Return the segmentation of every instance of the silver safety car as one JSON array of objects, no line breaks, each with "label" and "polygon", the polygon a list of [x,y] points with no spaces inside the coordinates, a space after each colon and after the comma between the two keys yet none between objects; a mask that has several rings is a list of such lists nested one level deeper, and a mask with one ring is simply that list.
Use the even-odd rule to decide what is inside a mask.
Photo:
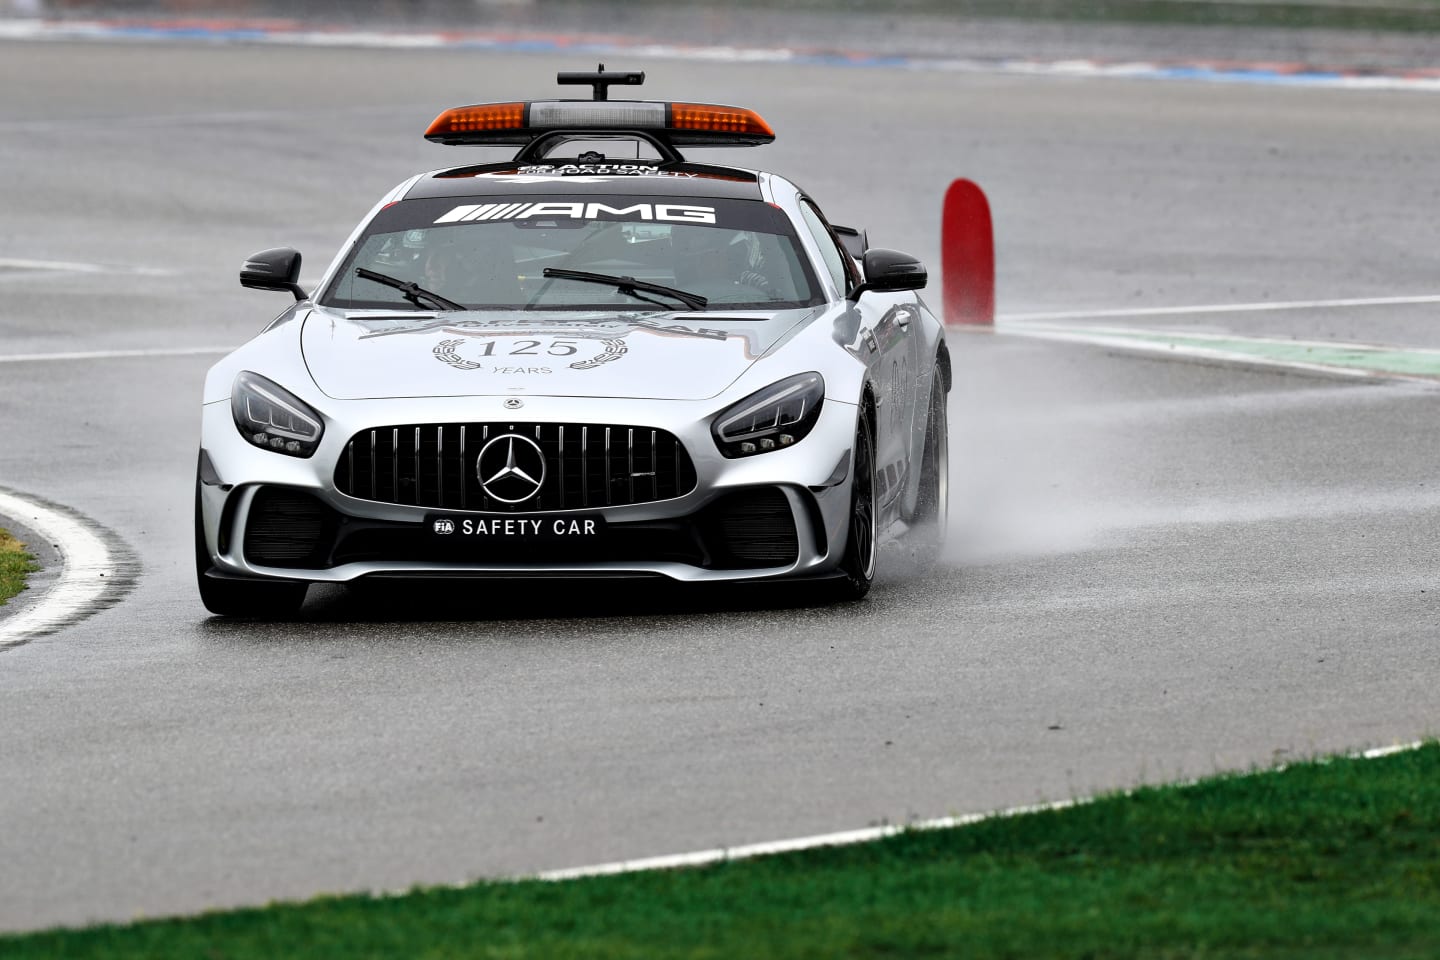
[{"label": "silver safety car", "polygon": [[947,505],[947,396],[952,374],[942,327],[918,296],[927,272],[912,256],[868,246],[864,231],[832,225],[805,189],[770,172],[686,161],[682,147],[756,146],[775,139],[771,128],[752,110],[711,104],[609,99],[611,85],[637,85],[644,75],[603,71],[559,76],[592,87],[592,98],[472,105],[443,111],[425,134],[433,142],[518,148],[513,160],[452,167],[411,177],[382,198],[341,249],[312,293],[299,287],[300,253],[284,247],[255,254],[241,268],[243,286],[291,292],[296,301],[257,336],[212,367],[206,377],[195,511],[198,592],[209,611],[226,616],[271,616],[297,610],[309,585],[389,578],[659,577],[677,581],[814,580],[835,598],[862,598],[871,587],[880,542],[896,537],[933,556],[944,535]]}]

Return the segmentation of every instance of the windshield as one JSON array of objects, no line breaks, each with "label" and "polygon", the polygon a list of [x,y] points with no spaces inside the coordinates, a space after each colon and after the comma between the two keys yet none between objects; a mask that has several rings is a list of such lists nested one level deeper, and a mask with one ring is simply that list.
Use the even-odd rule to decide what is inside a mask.
[{"label": "windshield", "polygon": [[710,309],[779,309],[819,304],[819,288],[785,214],[765,202],[694,197],[552,196],[526,197],[425,199],[399,202],[381,211],[369,225],[320,302],[339,308],[430,309],[434,304],[417,305],[399,288],[357,275],[357,268],[380,273],[471,309],[687,309],[683,299],[652,292],[637,298],[635,288],[544,275],[546,268],[631,278],[706,298]]}]

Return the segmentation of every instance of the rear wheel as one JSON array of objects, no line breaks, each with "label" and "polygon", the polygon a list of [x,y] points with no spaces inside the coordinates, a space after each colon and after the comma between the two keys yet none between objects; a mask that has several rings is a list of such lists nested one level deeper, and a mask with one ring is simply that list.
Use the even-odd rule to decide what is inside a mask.
[{"label": "rear wheel", "polygon": [[948,522],[948,424],[947,401],[942,371],[937,368],[933,373],[930,405],[921,463],[920,485],[916,509],[911,525],[918,560],[927,565],[938,559],[946,538]]},{"label": "rear wheel", "polygon": [[878,531],[878,513],[876,507],[876,487],[873,420],[869,407],[862,405],[854,446],[851,508],[845,551],[839,569],[841,576],[836,582],[834,593],[837,600],[859,600],[868,593],[872,584],[876,566]]},{"label": "rear wheel", "polygon": [[200,484],[197,477],[195,504],[195,550],[197,585],[202,602],[211,613],[222,616],[261,619],[280,617],[294,614],[303,603],[308,585],[304,583],[215,579],[206,575],[212,565],[205,539],[200,494]]}]

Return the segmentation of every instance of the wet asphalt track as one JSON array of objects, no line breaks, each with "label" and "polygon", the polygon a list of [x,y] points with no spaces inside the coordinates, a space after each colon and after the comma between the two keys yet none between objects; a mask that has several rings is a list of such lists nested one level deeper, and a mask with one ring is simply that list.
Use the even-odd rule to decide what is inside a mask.
[{"label": "wet asphalt track", "polygon": [[[945,566],[919,581],[892,572],[863,605],[817,609],[784,591],[697,594],[643,590],[316,592],[299,622],[255,625],[209,620],[193,594],[189,504],[204,356],[0,363],[0,484],[72,505],[116,531],[141,559],[136,589],[118,608],[0,656],[0,928],[24,928],[529,871],[973,811],[1437,732],[1435,533],[1440,524],[1435,432],[1440,392],[1408,385],[1351,383],[1119,356],[1086,347],[957,334],[953,422],[954,544]],[[864,223],[873,241],[935,258],[938,198],[952,176],[971,175],[989,189],[999,222],[1002,311],[1433,293],[1440,285],[1433,230],[1440,120],[1429,96],[773,67],[749,69],[650,62],[651,92],[756,105],[781,133],[777,145],[740,158],[794,174],[838,221]],[[0,49],[0,98],[0,257],[111,264],[104,275],[0,267],[0,354],[237,344],[283,306],[283,297],[239,290],[233,275],[245,253],[286,242],[312,254],[312,276],[377,194],[415,170],[455,162],[458,151],[423,143],[422,126],[444,105],[547,94],[554,70],[578,65],[541,56],[14,44]],[[1436,344],[1433,308],[1186,319],[1187,327]]]}]

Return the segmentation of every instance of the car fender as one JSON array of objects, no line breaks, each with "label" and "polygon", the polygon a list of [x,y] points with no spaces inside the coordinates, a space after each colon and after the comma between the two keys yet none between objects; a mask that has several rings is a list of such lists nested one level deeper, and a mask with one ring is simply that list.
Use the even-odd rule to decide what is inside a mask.
[{"label": "car fender", "polygon": [[236,376],[243,371],[250,371],[275,382],[323,414],[325,400],[306,367],[300,348],[300,333],[309,308],[303,306],[291,322],[274,322],[262,332],[219,361],[207,371],[202,402],[208,404],[229,400]]}]

